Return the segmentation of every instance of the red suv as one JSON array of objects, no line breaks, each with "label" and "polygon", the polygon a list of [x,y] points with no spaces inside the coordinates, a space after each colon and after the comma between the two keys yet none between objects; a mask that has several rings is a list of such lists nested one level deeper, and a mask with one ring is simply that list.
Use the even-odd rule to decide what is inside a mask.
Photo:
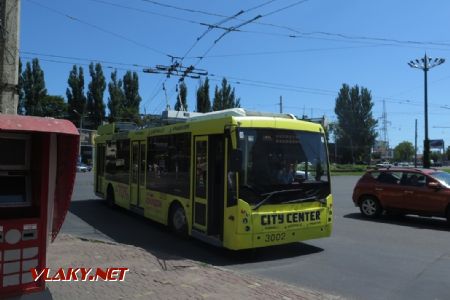
[{"label": "red suv", "polygon": [[442,171],[431,169],[392,168],[369,171],[360,178],[355,187],[353,193],[353,202],[359,207],[362,214],[367,217],[374,218],[378,216],[384,211],[405,214],[415,214],[423,216],[429,216],[446,217],[450,224],[450,174]]}]

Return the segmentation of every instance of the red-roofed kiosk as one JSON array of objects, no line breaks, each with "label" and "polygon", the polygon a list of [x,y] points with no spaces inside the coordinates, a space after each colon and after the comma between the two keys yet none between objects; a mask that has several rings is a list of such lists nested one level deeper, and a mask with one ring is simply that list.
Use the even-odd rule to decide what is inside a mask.
[{"label": "red-roofed kiosk", "polygon": [[70,203],[76,174],[76,165],[78,153],[79,133],[71,121],[48,118],[0,114],[0,296],[26,293],[43,290],[45,286],[44,278],[34,281],[30,270],[35,267],[39,273],[46,266],[46,252],[48,244],[54,240],[62,225]]}]

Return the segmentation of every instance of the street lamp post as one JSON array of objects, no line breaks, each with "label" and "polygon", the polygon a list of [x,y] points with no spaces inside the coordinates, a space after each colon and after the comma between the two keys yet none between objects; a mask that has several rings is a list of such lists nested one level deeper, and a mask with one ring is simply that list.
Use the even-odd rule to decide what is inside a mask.
[{"label": "street lamp post", "polygon": [[428,70],[445,62],[445,59],[441,58],[434,58],[428,57],[425,52],[424,58],[412,60],[407,64],[411,67],[420,69],[424,71],[424,102],[425,136],[424,142],[423,165],[424,168],[430,168],[430,148],[428,134],[428,106],[427,83],[427,74]]},{"label": "street lamp post", "polygon": [[73,112],[80,116],[80,126],[79,130],[80,132],[79,149],[79,161],[81,164],[81,137],[83,126],[83,122],[84,114],[80,114],[76,109],[73,109]]}]

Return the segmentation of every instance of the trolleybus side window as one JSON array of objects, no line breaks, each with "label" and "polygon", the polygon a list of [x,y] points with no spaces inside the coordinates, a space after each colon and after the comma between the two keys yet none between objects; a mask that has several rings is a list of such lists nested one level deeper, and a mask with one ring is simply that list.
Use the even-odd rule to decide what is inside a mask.
[{"label": "trolleybus side window", "polygon": [[147,188],[152,190],[189,198],[190,168],[190,153],[191,137],[190,133],[183,133],[181,134],[149,137],[148,139]]},{"label": "trolleybus side window", "polygon": [[128,139],[126,140],[116,140],[108,141],[106,145],[106,166],[105,171],[107,179],[127,184],[129,183],[130,154],[130,140]]}]

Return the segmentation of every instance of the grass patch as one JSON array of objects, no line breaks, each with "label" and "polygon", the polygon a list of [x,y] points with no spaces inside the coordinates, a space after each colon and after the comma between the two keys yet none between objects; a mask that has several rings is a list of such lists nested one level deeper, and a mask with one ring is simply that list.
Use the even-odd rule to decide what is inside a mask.
[{"label": "grass patch", "polygon": [[356,165],[350,164],[331,164],[330,167],[330,172],[332,176],[360,176],[364,174],[370,167],[366,165],[360,165],[354,164]]},{"label": "grass patch", "polygon": [[351,171],[339,172],[335,172],[331,171],[331,176],[361,176],[366,172],[356,171]]}]

